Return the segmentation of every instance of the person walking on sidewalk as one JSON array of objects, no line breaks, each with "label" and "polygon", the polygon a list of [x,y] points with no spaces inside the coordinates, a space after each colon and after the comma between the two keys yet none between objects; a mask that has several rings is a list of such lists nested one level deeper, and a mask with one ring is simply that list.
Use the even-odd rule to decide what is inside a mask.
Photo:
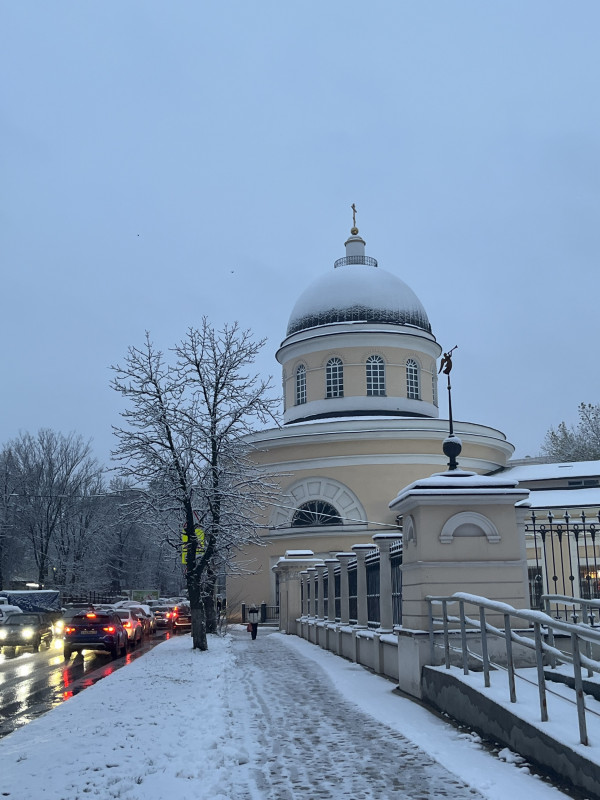
[{"label": "person walking on sidewalk", "polygon": [[248,622],[248,631],[251,632],[251,637],[254,641],[257,637],[259,610],[255,605],[251,605],[248,611],[249,624]]}]

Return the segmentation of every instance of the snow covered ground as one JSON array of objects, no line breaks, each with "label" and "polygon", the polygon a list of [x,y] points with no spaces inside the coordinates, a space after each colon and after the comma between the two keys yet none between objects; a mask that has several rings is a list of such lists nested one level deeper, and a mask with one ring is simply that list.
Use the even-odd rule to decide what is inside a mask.
[{"label": "snow covered ground", "polygon": [[210,636],[208,652],[192,651],[189,635],[173,638],[0,741],[0,796],[16,800],[82,800],[89,797],[129,800],[273,800],[344,798],[359,800],[398,798],[467,798],[557,800],[566,796],[536,777],[507,750],[497,757],[484,750],[477,736],[458,731],[417,704],[394,693],[394,684],[300,639],[261,628],[255,643],[240,625],[223,637]]}]

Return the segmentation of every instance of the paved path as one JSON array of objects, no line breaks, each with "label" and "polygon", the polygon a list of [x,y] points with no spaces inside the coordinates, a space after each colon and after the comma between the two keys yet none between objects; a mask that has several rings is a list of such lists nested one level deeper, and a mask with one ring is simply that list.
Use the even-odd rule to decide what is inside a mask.
[{"label": "paved path", "polygon": [[249,766],[250,784],[239,800],[261,797],[271,800],[322,800],[346,798],[353,800],[432,800],[436,798],[454,798],[462,800],[479,800],[482,795],[465,785],[418,747],[393,730],[384,727],[346,701],[318,665],[276,642],[263,628],[253,643],[247,633],[234,633],[241,683],[252,714],[259,744],[258,755]]}]

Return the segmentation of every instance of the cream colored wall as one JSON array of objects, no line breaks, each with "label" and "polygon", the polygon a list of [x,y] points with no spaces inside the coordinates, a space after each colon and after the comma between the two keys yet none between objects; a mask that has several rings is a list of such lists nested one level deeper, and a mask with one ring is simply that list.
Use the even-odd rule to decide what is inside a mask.
[{"label": "cream colored wall", "polygon": [[[408,455],[416,458],[421,455],[433,455],[437,463],[428,465],[431,470],[424,474],[431,474],[448,461],[441,451],[443,437],[428,439],[418,438],[373,439],[359,438],[357,434],[356,439],[334,440],[330,439],[306,444],[290,444],[271,449],[266,452],[258,450],[252,455],[258,463],[270,466],[275,472],[280,464],[287,470],[293,462],[310,460],[317,465],[320,458],[348,457],[352,456],[363,457],[383,455]],[[481,460],[494,464],[505,462],[496,447],[463,441],[463,451],[457,461]],[[399,465],[403,470],[405,465]]]},{"label": "cream colored wall", "polygon": [[[427,595],[448,596],[460,591],[504,602],[518,608],[528,607],[528,595],[525,550],[525,545],[518,527],[514,503],[523,497],[493,499],[483,491],[479,494],[475,491],[461,504],[450,490],[444,497],[445,505],[434,505],[431,498],[415,499],[416,505],[412,510],[408,501],[399,504],[404,513],[410,513],[415,522],[416,542],[408,542],[404,545],[402,570],[403,586],[403,625],[408,628],[425,629],[428,624],[429,607],[425,599]],[[475,512],[493,523],[500,537],[500,541],[489,541],[486,535],[457,537],[450,542],[441,542],[440,537],[443,526],[449,519],[463,512]]]},{"label": "cream colored wall", "polygon": [[371,543],[371,536],[378,531],[374,530],[354,533],[340,533],[339,529],[329,534],[317,535],[308,533],[304,535],[296,529],[294,535],[287,535],[265,540],[265,546],[249,546],[238,556],[238,563],[246,565],[246,569],[255,573],[230,576],[227,580],[227,601],[230,612],[234,617],[239,611],[239,606],[242,602],[259,604],[263,602],[270,604],[275,603],[275,578],[271,568],[288,550],[312,550],[317,557],[325,558],[332,557],[339,552],[346,551],[354,544]]},{"label": "cream colored wall", "polygon": [[348,347],[310,353],[305,356],[291,359],[283,364],[285,378],[284,385],[286,408],[295,405],[295,384],[296,368],[303,363],[307,371],[307,402],[324,399],[326,395],[326,365],[330,358],[337,356],[343,361],[344,396],[366,397],[366,359],[372,355],[379,355],[385,360],[386,396],[395,397],[407,397],[406,370],[406,361],[410,358],[414,359],[420,367],[420,378],[421,400],[434,403],[432,377],[436,373],[436,362],[431,357],[416,350],[403,349],[396,347]]},{"label": "cream colored wall", "polygon": [[[301,529],[288,529],[284,535],[265,532],[265,547],[250,547],[240,561],[248,562],[247,569],[257,573],[228,580],[228,604],[233,609],[237,597],[250,603],[273,603],[275,582],[270,568],[286,550],[310,549],[317,555],[327,556],[350,549],[354,543],[371,543],[374,533],[395,530],[396,512],[390,510],[388,505],[404,487],[417,480],[446,469],[446,459],[440,451],[442,443],[438,440],[400,439],[359,439],[338,441],[330,440],[311,444],[273,447],[255,453],[255,459],[273,473],[284,473],[277,480],[285,493],[286,488],[302,480],[317,477],[332,479],[349,488],[359,499],[370,524],[361,530],[341,532],[334,528],[324,528],[320,534]],[[458,460],[483,459],[497,464],[501,456],[497,448],[465,442],[464,452]],[[430,456],[438,463],[417,463],[413,460],[406,463],[371,463],[380,455],[411,455],[414,460],[418,453]],[[352,456],[364,456],[364,463],[319,467],[319,459],[346,458]],[[473,547],[473,558],[479,558],[479,543],[464,538],[453,551],[454,557]],[[440,544],[440,560],[451,557],[451,549]],[[300,460],[306,460],[312,466],[299,469],[291,465]],[[259,520],[266,527],[269,522],[268,516]],[[441,530],[444,520],[434,517]]]}]

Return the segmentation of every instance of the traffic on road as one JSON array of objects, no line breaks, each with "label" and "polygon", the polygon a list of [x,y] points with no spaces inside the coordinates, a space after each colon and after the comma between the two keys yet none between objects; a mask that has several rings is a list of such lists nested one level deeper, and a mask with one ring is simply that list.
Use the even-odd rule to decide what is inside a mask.
[{"label": "traffic on road", "polygon": [[52,615],[25,612],[19,609],[7,613],[0,622],[0,738],[25,724],[115,671],[124,667],[170,636],[191,631],[191,618],[188,606],[183,602],[163,603],[170,610],[169,625],[160,628],[152,607],[127,600],[113,605],[89,606],[82,608],[66,608]]}]

